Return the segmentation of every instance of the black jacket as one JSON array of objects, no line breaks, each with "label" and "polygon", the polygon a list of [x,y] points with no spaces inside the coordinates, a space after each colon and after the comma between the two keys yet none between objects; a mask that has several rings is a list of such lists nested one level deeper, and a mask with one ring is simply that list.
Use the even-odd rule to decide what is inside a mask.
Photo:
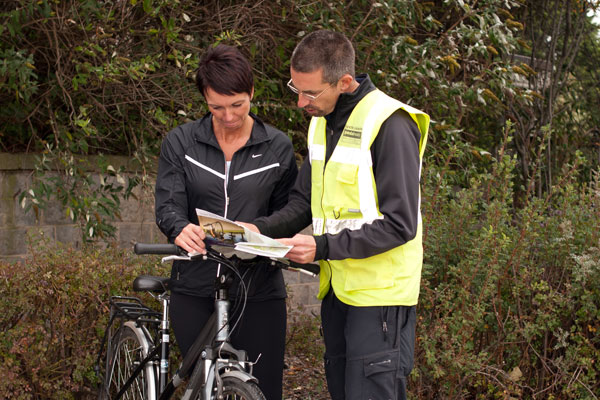
[{"label": "black jacket", "polygon": [[[419,197],[419,170],[420,164],[418,147],[421,135],[416,124],[408,114],[402,110],[398,110],[383,123],[371,147],[371,151],[380,212],[384,215],[384,219],[379,219],[356,230],[345,229],[335,235],[327,234],[315,237],[317,247],[315,260],[337,260],[349,258],[361,259],[381,253],[401,245],[414,238],[417,230]],[[312,223],[310,206],[311,190],[311,165],[306,157],[295,185],[290,195],[290,200],[286,207],[270,216],[259,218],[254,222],[262,233],[275,238],[290,237]],[[368,75],[361,75],[356,78],[360,85],[354,92],[341,94],[332,113],[327,115],[326,160],[330,157],[339,139],[351,112],[361,99],[375,88]]]},{"label": "black jacket", "polygon": [[[284,133],[262,122],[255,115],[250,114],[255,121],[250,138],[246,144],[233,155],[229,172],[229,180],[225,183],[225,157],[212,130],[212,114],[208,113],[202,119],[177,127],[166,136],[161,147],[155,193],[156,223],[171,243],[188,223],[198,224],[195,208],[203,209],[233,220],[250,222],[259,217],[268,215],[284,206],[288,200],[288,194],[297,176],[297,168],[292,143]],[[175,261],[172,270],[172,291],[204,297],[213,296],[213,286],[217,266],[211,262],[195,262]],[[251,280],[250,295],[255,300],[285,297],[285,289],[281,271],[267,267],[263,261],[260,266],[250,268],[245,272],[247,283]]]}]

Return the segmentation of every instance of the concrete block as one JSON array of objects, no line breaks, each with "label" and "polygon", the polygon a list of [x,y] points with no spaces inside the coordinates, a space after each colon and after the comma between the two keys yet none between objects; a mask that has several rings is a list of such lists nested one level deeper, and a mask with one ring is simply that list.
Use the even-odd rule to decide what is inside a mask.
[{"label": "concrete block", "polygon": [[121,216],[123,222],[139,222],[154,221],[154,194],[150,187],[145,189],[138,187],[134,188],[132,195],[126,200],[121,198]]},{"label": "concrete block", "polygon": [[295,271],[283,270],[283,274],[284,280],[286,284],[291,285],[300,283],[300,279],[299,275],[301,275],[299,272]]},{"label": "concrete block", "polygon": [[320,318],[320,311],[321,307],[320,303],[316,305],[297,304],[293,305],[289,304],[288,309],[288,322],[299,320],[300,316],[305,315],[311,315]]},{"label": "concrete block", "polygon": [[142,221],[142,210],[143,206],[140,200],[137,200],[131,197],[127,200],[121,200],[121,205],[120,209],[121,221],[123,222],[127,222]]},{"label": "concrete block", "polygon": [[55,228],[55,235],[54,237],[56,242],[67,243],[71,245],[76,248],[80,248],[82,244],[82,234],[79,226],[74,224],[68,225],[57,225]]},{"label": "concrete block", "polygon": [[66,214],[66,209],[61,203],[57,202],[52,202],[47,205],[41,212],[41,221],[46,225],[71,225],[75,222]]},{"label": "concrete block", "polygon": [[0,197],[0,226],[4,227],[8,227],[15,228],[15,207],[14,202],[11,197]]},{"label": "concrete block", "polygon": [[12,221],[15,226],[37,226],[41,225],[41,218],[42,210],[38,210],[37,215],[33,207],[26,211],[20,204],[19,201],[18,196],[15,196],[12,203],[13,209],[13,221]]},{"label": "concrete block", "polygon": [[131,248],[135,242],[152,243],[152,234],[150,224],[142,223],[127,223],[123,222],[118,224],[118,243],[120,247],[127,248]]},{"label": "concrete block", "polygon": [[139,186],[134,189],[134,193],[138,200],[141,208],[141,220],[144,222],[150,221],[153,222],[155,221],[155,204],[154,189],[153,185],[148,185],[150,186],[142,187]]},{"label": "concrete block", "polygon": [[300,305],[307,305],[312,303],[312,301],[309,297],[313,294],[312,293],[309,286],[300,284],[298,285],[288,285],[288,295],[290,304],[294,309]]},{"label": "concrete block", "polygon": [[25,172],[15,171],[1,171],[0,176],[0,224],[5,227],[15,227],[32,225],[36,225],[36,219],[34,211],[26,212],[20,205],[19,200],[19,196],[24,190],[27,180]]},{"label": "concrete block", "polygon": [[310,284],[306,286],[309,288],[307,290],[309,294],[306,305],[313,305],[320,306],[321,302],[317,297],[319,291],[319,287],[318,283],[314,284]]},{"label": "concrete block", "polygon": [[24,255],[28,252],[27,243],[27,229],[23,227],[24,228],[0,228],[0,253],[4,256]]},{"label": "concrete block", "polygon": [[152,202],[145,201],[143,204],[142,213],[142,219],[144,222],[149,221],[153,222],[153,224],[156,219],[155,212],[154,200],[152,200]]},{"label": "concrete block", "polygon": [[32,182],[33,172],[26,170],[16,170],[14,171],[3,171],[3,175],[5,175],[5,177],[9,177],[13,176],[15,180],[16,187],[16,191],[13,191],[12,195],[17,195],[24,191],[25,191],[31,188]]},{"label": "concrete block", "polygon": [[150,226],[151,235],[151,239],[152,243],[167,243],[168,241],[166,237],[160,230],[157,225],[153,222]]},{"label": "concrete block", "polygon": [[54,241],[54,231],[52,227],[48,226],[43,226],[41,227],[30,227],[8,228],[0,228],[0,255],[5,256],[13,256],[20,255],[24,256],[28,254],[30,241],[33,240],[33,246],[40,236],[44,236]]},{"label": "concrete block", "polygon": [[316,281],[317,285],[319,281],[319,277],[318,276],[314,277],[304,273],[299,273],[299,283],[315,283]]},{"label": "concrete block", "polygon": [[317,297],[319,287],[317,282],[316,284],[304,284],[288,285],[288,295],[291,299],[294,304],[297,303],[304,305],[320,305],[320,301]]}]

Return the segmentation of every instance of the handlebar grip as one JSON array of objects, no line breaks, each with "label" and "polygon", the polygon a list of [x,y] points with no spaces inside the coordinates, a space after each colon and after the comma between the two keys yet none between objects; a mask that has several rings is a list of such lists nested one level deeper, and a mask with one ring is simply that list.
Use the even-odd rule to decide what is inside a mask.
[{"label": "handlebar grip", "polygon": [[174,255],[181,255],[185,252],[175,244],[159,244],[139,243],[135,243],[134,248],[134,252],[137,254],[151,254]]},{"label": "handlebar grip", "polygon": [[302,269],[310,272],[316,275],[320,274],[320,268],[319,264],[313,264],[311,263],[307,264],[303,264],[297,263],[290,261],[290,267],[298,269]]}]

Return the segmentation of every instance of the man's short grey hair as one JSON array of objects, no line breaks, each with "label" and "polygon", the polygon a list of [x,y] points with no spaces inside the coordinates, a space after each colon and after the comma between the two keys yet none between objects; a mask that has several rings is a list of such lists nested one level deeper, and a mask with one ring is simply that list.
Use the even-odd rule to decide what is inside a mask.
[{"label": "man's short grey hair", "polygon": [[306,35],[298,44],[294,50],[291,59],[291,67],[296,71],[304,73],[310,73],[323,68],[323,82],[332,84],[336,82],[345,74],[350,74],[354,79],[355,75],[355,53],[352,44],[344,34],[337,32],[326,30],[319,30]]}]

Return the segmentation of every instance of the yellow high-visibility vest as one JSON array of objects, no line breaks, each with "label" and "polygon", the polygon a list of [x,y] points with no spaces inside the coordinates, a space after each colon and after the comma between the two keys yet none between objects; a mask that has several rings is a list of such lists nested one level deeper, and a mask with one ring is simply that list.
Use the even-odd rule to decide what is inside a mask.
[{"label": "yellow high-visibility vest", "polygon": [[[390,97],[377,89],[366,95],[353,110],[345,126],[338,143],[325,166],[326,141],[326,120],[322,117],[313,117],[310,122],[308,138],[309,158],[311,165],[311,206],[314,235],[335,234],[346,228],[354,230],[383,217],[379,209],[370,148],[383,122],[398,109],[406,111],[416,123],[421,134],[419,146],[419,157],[421,162],[426,144],[430,117],[423,112]],[[357,306],[402,305],[415,305],[418,299],[423,255],[422,240],[422,223],[419,203],[418,225],[415,238],[400,246],[380,254],[362,259],[320,260],[320,284],[318,298],[322,299],[332,285],[338,299],[347,304]]]}]

